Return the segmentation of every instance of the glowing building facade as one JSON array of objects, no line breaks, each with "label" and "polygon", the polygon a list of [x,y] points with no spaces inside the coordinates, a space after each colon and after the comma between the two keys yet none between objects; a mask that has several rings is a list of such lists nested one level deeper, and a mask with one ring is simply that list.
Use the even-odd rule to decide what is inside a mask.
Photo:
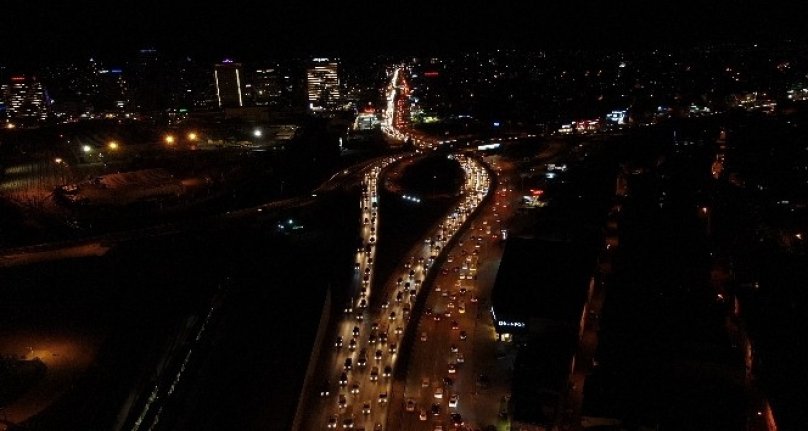
[{"label": "glowing building facade", "polygon": [[223,108],[244,107],[244,84],[241,63],[236,63],[231,60],[224,60],[222,63],[215,65],[214,74],[218,107]]},{"label": "glowing building facade", "polygon": [[49,109],[49,99],[45,88],[41,82],[32,77],[18,76],[13,76],[6,88],[6,92],[5,97],[8,117],[15,122],[26,123],[35,123],[47,120]]},{"label": "glowing building facade", "polygon": [[327,111],[338,107],[341,101],[340,92],[340,84],[338,72],[338,60],[326,58],[314,58],[311,66],[307,70],[307,92],[309,105],[309,109],[313,111]]}]

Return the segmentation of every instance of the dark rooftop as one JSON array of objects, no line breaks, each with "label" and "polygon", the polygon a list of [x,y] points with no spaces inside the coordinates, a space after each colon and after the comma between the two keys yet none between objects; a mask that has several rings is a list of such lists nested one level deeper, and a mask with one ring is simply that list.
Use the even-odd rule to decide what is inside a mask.
[{"label": "dark rooftop", "polygon": [[588,247],[576,242],[557,242],[517,238],[510,238],[507,243],[492,296],[492,304],[499,319],[547,319],[564,323],[575,324],[579,319],[594,264],[594,258]]}]

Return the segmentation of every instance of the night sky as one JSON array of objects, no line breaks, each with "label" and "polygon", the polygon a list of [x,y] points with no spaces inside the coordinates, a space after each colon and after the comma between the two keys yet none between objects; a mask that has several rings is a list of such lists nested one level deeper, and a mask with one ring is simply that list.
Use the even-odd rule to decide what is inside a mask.
[{"label": "night sky", "polygon": [[0,64],[40,64],[81,56],[94,55],[115,60],[143,47],[155,47],[164,51],[201,57],[267,58],[280,55],[352,54],[371,53],[411,54],[473,48],[512,47],[542,48],[571,47],[631,49],[635,47],[685,45],[710,41],[751,41],[806,37],[798,21],[808,13],[808,1],[792,8],[775,1],[718,0],[702,6],[693,1],[642,2],[569,0],[555,3],[536,0],[479,2],[411,1],[334,1],[330,2],[215,0],[208,6],[189,1],[124,0],[105,2],[20,0],[5,2],[0,18],[4,36],[0,51]]}]

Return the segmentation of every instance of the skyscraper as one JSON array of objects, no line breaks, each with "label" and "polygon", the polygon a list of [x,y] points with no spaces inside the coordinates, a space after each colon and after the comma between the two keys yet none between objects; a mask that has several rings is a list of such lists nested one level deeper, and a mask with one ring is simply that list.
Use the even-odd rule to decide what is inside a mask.
[{"label": "skyscraper", "polygon": [[224,108],[240,107],[244,106],[243,95],[243,85],[241,67],[241,63],[235,63],[231,60],[225,60],[221,63],[215,65],[214,74],[216,91],[219,107]]},{"label": "skyscraper", "polygon": [[49,100],[44,86],[35,77],[17,76],[13,76],[10,83],[7,88],[6,101],[8,117],[16,122],[26,125],[32,125],[47,120],[48,116]]},{"label": "skyscraper", "polygon": [[266,67],[268,68],[257,69],[253,75],[252,80],[252,98],[256,106],[275,106],[279,104],[283,95],[281,84],[276,67]]},{"label": "skyscraper", "polygon": [[338,60],[326,58],[314,58],[311,66],[307,70],[307,90],[309,105],[309,109],[313,111],[320,111],[333,109],[340,104],[340,85],[338,73]]}]

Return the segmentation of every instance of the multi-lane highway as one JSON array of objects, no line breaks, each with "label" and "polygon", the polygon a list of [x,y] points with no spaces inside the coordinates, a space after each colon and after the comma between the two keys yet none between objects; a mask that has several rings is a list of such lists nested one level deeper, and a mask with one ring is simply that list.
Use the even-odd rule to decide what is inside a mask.
[{"label": "multi-lane highway", "polygon": [[350,304],[345,306],[337,327],[337,333],[328,347],[332,352],[318,369],[324,370],[316,411],[304,425],[303,429],[349,429],[353,428],[374,429],[386,429],[392,389],[392,375],[414,303],[422,290],[422,282],[447,243],[456,235],[465,221],[481,202],[490,187],[490,179],[486,170],[476,159],[459,155],[453,155],[463,169],[465,179],[460,200],[412,249],[400,266],[400,271],[380,286],[380,292],[371,292],[375,244],[381,240],[377,234],[378,220],[378,188],[379,176],[384,166],[371,169],[363,182],[362,211],[362,230],[363,244],[357,250],[355,286],[357,292]]},{"label": "multi-lane highway", "polygon": [[[470,222],[470,226],[453,244],[441,268],[434,268],[439,274],[429,290],[425,311],[418,319],[416,341],[412,350],[399,403],[392,406],[388,423],[390,430],[482,429],[484,425],[496,423],[501,408],[500,401],[508,392],[505,379],[492,376],[495,372],[488,365],[496,362],[497,342],[486,299],[491,290],[502,253],[501,241],[506,220],[512,215],[516,193],[504,172],[500,171],[495,197]],[[491,167],[498,170],[504,165],[509,173],[513,170],[511,165],[490,159]]]}]

